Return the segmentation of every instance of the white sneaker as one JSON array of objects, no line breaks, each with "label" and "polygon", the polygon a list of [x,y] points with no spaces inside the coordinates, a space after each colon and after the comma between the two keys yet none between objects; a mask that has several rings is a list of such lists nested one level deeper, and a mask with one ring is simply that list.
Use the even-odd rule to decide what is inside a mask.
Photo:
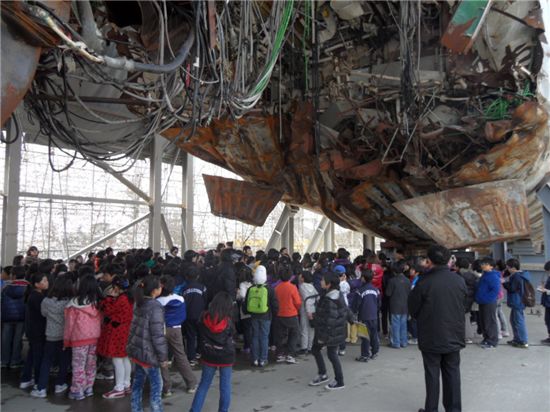
[{"label": "white sneaker", "polygon": [[55,393],[57,394],[61,394],[65,392],[68,388],[68,386],[67,384],[63,384],[61,385],[55,385]]},{"label": "white sneaker", "polygon": [[38,390],[37,388],[36,390],[32,390],[30,394],[32,397],[41,398],[47,398],[46,389]]},{"label": "white sneaker", "polygon": [[287,364],[296,364],[297,362],[296,358],[292,356],[288,355],[285,360]]},{"label": "white sneaker", "polygon": [[22,389],[26,389],[30,388],[34,386],[34,381],[32,378],[30,381],[22,382],[20,383],[19,388]]}]

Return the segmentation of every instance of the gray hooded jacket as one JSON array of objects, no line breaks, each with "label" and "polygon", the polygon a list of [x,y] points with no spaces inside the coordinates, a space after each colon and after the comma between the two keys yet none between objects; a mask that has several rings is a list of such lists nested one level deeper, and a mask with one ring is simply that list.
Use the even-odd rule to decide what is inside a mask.
[{"label": "gray hooded jacket", "polygon": [[44,298],[41,303],[41,313],[46,319],[46,328],[45,333],[47,341],[62,341],[64,337],[64,310],[69,301],[68,299],[59,300],[55,297],[53,298]]}]

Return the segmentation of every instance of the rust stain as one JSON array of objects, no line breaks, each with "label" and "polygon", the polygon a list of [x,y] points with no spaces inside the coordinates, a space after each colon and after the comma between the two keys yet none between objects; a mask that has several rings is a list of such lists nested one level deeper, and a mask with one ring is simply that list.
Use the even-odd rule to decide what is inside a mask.
[{"label": "rust stain", "polygon": [[[524,182],[520,180],[505,180],[449,190],[398,202],[393,205],[434,239],[449,248],[458,248],[468,246],[492,243],[497,241],[528,236],[530,231],[529,220],[527,216],[527,199]],[[516,219],[504,221],[500,214],[513,215]],[[454,218],[458,213],[459,219]]]},{"label": "rust stain", "polygon": [[249,182],[215,176],[203,175],[212,213],[217,216],[231,219],[235,219],[245,223],[257,226],[262,226],[270,213],[280,200],[283,193],[277,190],[260,186]]},{"label": "rust stain", "polygon": [[475,19],[472,19],[461,25],[455,25],[451,22],[448,27],[441,40],[442,45],[453,51],[457,53],[464,53],[468,51],[471,41],[471,37],[465,34],[472,24],[474,23]]}]

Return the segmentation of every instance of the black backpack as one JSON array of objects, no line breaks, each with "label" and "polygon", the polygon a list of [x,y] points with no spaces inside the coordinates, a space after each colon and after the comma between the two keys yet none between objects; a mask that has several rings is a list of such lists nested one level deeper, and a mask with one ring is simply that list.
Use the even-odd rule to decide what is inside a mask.
[{"label": "black backpack", "polygon": [[535,289],[534,288],[530,281],[529,281],[525,279],[523,280],[523,284],[522,303],[527,307],[534,307],[536,303]]}]

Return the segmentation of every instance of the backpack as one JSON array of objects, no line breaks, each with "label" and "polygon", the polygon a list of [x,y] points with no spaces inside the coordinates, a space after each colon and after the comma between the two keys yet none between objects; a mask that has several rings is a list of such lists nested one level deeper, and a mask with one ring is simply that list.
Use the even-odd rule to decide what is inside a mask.
[{"label": "backpack", "polygon": [[523,284],[523,291],[521,299],[523,304],[527,307],[534,307],[536,302],[535,295],[535,290],[533,286],[530,281],[524,279]]},{"label": "backpack", "polygon": [[268,304],[268,288],[264,285],[257,285],[249,288],[248,292],[247,305],[246,307],[248,312],[252,314],[263,314],[267,313],[269,309]]}]

